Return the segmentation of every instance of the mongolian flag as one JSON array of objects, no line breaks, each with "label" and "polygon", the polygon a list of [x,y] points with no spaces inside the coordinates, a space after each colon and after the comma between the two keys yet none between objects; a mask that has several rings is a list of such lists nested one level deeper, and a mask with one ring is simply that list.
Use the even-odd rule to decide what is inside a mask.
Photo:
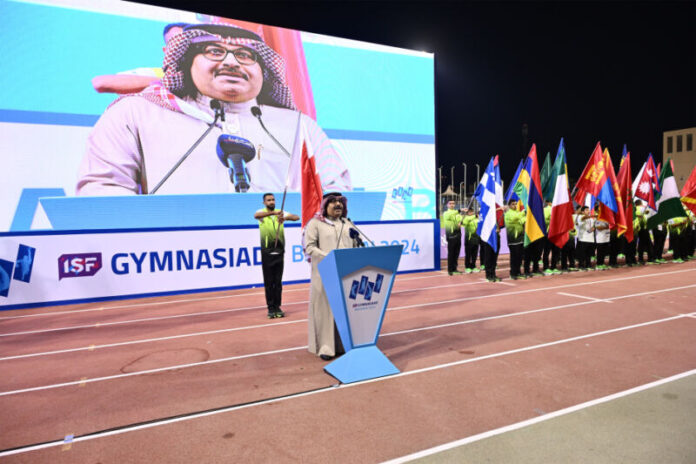
[{"label": "mongolian flag", "polygon": [[524,244],[526,246],[546,235],[546,228],[543,208],[544,204],[542,194],[539,166],[537,160],[536,145],[533,144],[528,156],[529,162],[529,187],[527,201],[527,212],[526,216]]},{"label": "mongolian flag", "polygon": [[586,166],[577,182],[575,187],[576,193],[574,198],[575,202],[581,205],[585,203],[586,194],[590,194],[593,197],[598,197],[607,179],[606,173],[604,170],[603,155],[600,143],[598,142]]},{"label": "mongolian flag", "polygon": [[[617,229],[617,236],[623,235],[626,231],[627,227],[625,213],[620,189],[608,149],[605,148],[603,155],[603,162],[607,180],[597,198],[600,204],[599,211],[599,219],[606,220],[609,224],[611,229]],[[610,190],[606,194],[604,190]]]}]

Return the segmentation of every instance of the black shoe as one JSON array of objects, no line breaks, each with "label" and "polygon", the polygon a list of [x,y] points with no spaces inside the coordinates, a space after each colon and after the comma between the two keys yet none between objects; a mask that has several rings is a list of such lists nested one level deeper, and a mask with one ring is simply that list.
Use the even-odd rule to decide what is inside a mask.
[{"label": "black shoe", "polygon": [[318,356],[323,360],[326,361],[333,359],[333,356],[322,354]]},{"label": "black shoe", "polygon": [[274,314],[274,318],[281,318],[285,317],[285,313],[282,310],[278,309]]}]

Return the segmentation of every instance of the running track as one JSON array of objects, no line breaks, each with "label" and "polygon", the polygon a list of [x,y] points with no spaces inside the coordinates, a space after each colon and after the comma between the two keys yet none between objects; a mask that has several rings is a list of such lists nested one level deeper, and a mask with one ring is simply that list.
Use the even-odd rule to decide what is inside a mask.
[{"label": "running track", "polygon": [[306,351],[308,285],[285,286],[284,300],[285,319],[266,320],[263,290],[257,289],[0,312],[0,461],[12,462],[382,462],[514,424],[696,369],[696,262],[576,273],[492,284],[477,274],[450,277],[441,272],[398,275],[378,345],[403,373],[395,376],[342,386],[321,370],[325,363]]}]

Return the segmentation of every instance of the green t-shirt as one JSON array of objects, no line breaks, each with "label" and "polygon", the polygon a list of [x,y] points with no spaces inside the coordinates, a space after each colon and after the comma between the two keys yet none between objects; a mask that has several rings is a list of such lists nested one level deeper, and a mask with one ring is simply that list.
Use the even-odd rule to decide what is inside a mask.
[{"label": "green t-shirt", "polygon": [[456,209],[451,209],[453,210],[448,210],[443,213],[443,220],[446,232],[446,237],[452,237],[461,236],[461,231],[462,217]]},{"label": "green t-shirt", "polygon": [[522,243],[524,236],[524,225],[526,221],[526,211],[518,211],[514,209],[510,209],[504,213],[504,220],[508,238],[508,243],[513,244]]},{"label": "green t-shirt", "polygon": [[463,221],[463,225],[466,231],[466,237],[467,241],[473,241],[470,243],[475,243],[478,238],[477,231],[479,220],[477,216],[472,214],[473,215],[468,215],[464,216]]},{"label": "green t-shirt", "polygon": [[[273,249],[275,244],[276,234],[278,237],[277,249],[284,249],[284,225],[278,223],[278,218],[275,214],[259,219],[259,226],[262,249]],[[269,212],[265,207],[264,209],[259,210],[256,212]],[[285,212],[285,218],[290,214]]]}]

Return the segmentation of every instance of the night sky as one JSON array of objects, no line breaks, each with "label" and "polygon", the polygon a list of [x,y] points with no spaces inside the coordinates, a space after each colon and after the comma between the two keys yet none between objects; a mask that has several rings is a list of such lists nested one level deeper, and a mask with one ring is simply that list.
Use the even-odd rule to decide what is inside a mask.
[{"label": "night sky", "polygon": [[503,179],[509,182],[523,154],[522,124],[528,124],[528,143],[536,143],[540,164],[548,150],[554,157],[560,138],[564,136],[571,179],[579,175],[597,141],[610,150],[617,171],[623,143],[631,150],[634,176],[650,151],[660,162],[662,158],[662,131],[696,126],[696,2],[474,2],[381,2],[303,1],[283,2],[261,1],[145,1],[151,4],[250,21],[318,33],[435,53],[437,166],[443,166],[443,185],[450,183],[450,166],[456,166],[455,185],[463,180],[462,161],[469,165],[468,183],[475,182],[475,162],[484,169],[491,155],[500,154]]}]

